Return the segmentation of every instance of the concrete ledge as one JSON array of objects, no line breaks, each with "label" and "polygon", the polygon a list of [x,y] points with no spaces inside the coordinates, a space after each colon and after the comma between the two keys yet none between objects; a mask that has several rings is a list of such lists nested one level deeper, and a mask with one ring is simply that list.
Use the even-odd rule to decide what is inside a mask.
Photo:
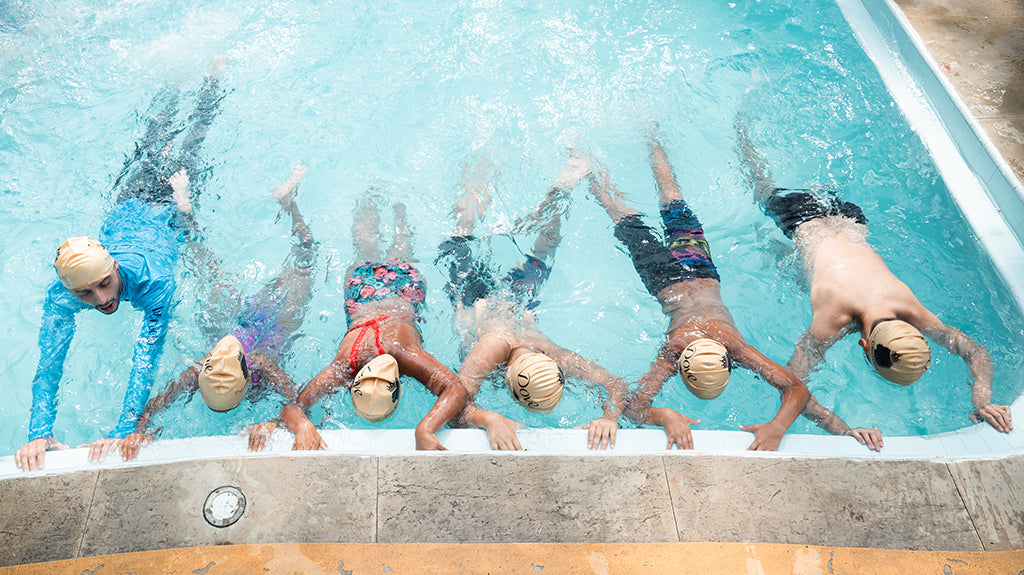
[{"label": "concrete ledge", "polygon": [[[1019,485],[1024,485],[1024,457],[944,462],[788,457],[776,454],[731,456],[670,452],[654,455],[418,454],[366,456],[326,452],[316,455],[279,455],[187,461],[21,477],[2,481],[0,507],[0,566],[109,554],[217,544],[352,543],[592,543],[723,542],[821,544],[898,549],[968,552],[1017,548],[1024,539]],[[217,528],[203,518],[203,505],[211,491],[228,484],[241,489],[247,508],[235,525]]]},{"label": "concrete ledge", "polygon": [[1024,549],[1024,461],[1024,456],[999,460],[967,461],[950,463],[949,468],[968,511],[985,548],[991,550]]},{"label": "concrete ledge", "polygon": [[514,457],[494,454],[482,455],[427,457],[381,457],[379,471],[378,542],[475,542],[570,542],[677,541],[675,523],[661,456],[621,457],[536,456]]}]

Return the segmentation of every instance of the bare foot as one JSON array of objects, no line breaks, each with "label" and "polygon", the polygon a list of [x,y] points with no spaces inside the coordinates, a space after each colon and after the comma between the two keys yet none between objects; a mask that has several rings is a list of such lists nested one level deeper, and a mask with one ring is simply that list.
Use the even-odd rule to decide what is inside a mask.
[{"label": "bare foot", "polygon": [[172,196],[176,203],[179,210],[183,213],[188,214],[192,213],[192,207],[190,199],[189,180],[186,169],[183,168],[169,178],[169,182],[172,187]]},{"label": "bare foot", "polygon": [[286,181],[272,191],[273,197],[282,203],[287,203],[291,198],[306,175],[308,171],[307,167],[297,163]]},{"label": "bare foot", "polygon": [[230,67],[227,56],[223,54],[218,54],[211,58],[208,72],[210,76],[217,77],[225,70]]},{"label": "bare foot", "polygon": [[574,187],[579,180],[590,174],[592,170],[590,164],[585,160],[581,154],[573,151],[568,161],[556,178],[554,184],[555,188],[565,189]]}]

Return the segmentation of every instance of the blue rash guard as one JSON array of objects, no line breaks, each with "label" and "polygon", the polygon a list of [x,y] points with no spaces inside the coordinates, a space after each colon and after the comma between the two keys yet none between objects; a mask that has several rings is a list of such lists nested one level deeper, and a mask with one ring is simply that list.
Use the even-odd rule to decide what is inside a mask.
[{"label": "blue rash guard", "polygon": [[[144,312],[143,326],[134,348],[131,374],[118,424],[108,437],[122,438],[134,431],[136,422],[147,402],[168,328],[175,286],[174,271],[179,249],[178,231],[173,227],[174,211],[170,204],[149,204],[136,199],[129,199],[115,205],[108,214],[100,233],[99,240],[118,263],[122,285],[121,300]],[[80,301],[58,281],[54,281],[47,290],[39,339],[41,355],[32,388],[33,397],[28,441],[52,436],[59,384],[63,374],[63,364],[75,332],[75,314],[91,307]]]}]

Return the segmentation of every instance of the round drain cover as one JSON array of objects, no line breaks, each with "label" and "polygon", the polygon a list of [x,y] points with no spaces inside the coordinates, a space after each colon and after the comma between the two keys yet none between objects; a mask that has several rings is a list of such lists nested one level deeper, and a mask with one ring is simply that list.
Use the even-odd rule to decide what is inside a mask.
[{"label": "round drain cover", "polygon": [[211,492],[205,501],[203,513],[206,520],[210,525],[217,527],[227,527],[238,521],[244,513],[246,505],[245,495],[235,486],[222,486]]}]

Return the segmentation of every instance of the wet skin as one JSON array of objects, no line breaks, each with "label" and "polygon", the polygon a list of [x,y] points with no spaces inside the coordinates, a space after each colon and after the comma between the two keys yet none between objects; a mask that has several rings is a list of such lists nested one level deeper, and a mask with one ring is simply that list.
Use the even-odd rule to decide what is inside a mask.
[{"label": "wet skin", "polygon": [[119,272],[119,266],[115,260],[114,269],[106,275],[94,281],[90,282],[70,291],[81,302],[107,315],[113,314],[118,308],[123,285]]}]

